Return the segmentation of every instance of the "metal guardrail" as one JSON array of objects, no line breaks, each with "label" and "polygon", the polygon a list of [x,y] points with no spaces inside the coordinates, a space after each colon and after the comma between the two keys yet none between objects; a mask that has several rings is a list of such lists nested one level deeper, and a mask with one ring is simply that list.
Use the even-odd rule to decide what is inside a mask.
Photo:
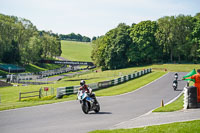
[{"label": "metal guardrail", "polygon": [[[106,88],[112,86],[123,83],[125,82],[141,76],[151,72],[152,70],[150,67],[149,69],[145,69],[139,72],[134,73],[118,78],[112,80],[104,81],[96,83],[88,84],[88,86],[94,90]],[[60,98],[61,98],[65,95],[68,95],[77,93],[77,92],[80,87],[80,85],[76,85],[78,86],[62,87],[57,88],[57,96],[55,97]]]}]

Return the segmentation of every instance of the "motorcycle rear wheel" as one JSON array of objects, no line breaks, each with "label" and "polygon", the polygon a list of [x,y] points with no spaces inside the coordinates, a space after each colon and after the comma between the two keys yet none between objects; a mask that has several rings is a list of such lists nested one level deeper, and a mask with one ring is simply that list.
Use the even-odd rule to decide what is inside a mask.
[{"label": "motorcycle rear wheel", "polygon": [[88,114],[89,110],[89,107],[88,102],[84,101],[82,104],[82,111],[86,114]]},{"label": "motorcycle rear wheel", "polygon": [[94,109],[95,113],[98,113],[100,110],[100,106],[98,102],[96,104],[96,108]]}]

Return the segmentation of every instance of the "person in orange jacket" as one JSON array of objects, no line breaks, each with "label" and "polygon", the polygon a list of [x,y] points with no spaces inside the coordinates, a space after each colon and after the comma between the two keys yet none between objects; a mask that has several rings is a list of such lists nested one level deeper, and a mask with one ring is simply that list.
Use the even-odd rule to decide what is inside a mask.
[{"label": "person in orange jacket", "polygon": [[200,101],[200,69],[198,69],[197,72],[197,74],[190,76],[192,77],[185,78],[188,79],[195,79],[195,81],[194,86],[197,87],[197,99],[199,103]]}]

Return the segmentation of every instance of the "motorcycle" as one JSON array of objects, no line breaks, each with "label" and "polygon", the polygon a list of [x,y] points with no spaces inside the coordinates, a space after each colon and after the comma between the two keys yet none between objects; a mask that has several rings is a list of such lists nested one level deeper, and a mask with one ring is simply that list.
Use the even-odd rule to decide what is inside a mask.
[{"label": "motorcycle", "polygon": [[77,94],[78,99],[80,102],[82,110],[85,114],[88,114],[89,111],[95,111],[93,112],[98,113],[100,110],[100,106],[97,100],[95,102],[94,98],[92,98],[89,96],[88,95],[84,90],[79,90]]},{"label": "motorcycle", "polygon": [[178,79],[178,75],[176,73],[174,77],[177,81]]},{"label": "motorcycle", "polygon": [[174,90],[176,90],[178,86],[178,82],[176,78],[173,82],[172,87],[173,85]]}]

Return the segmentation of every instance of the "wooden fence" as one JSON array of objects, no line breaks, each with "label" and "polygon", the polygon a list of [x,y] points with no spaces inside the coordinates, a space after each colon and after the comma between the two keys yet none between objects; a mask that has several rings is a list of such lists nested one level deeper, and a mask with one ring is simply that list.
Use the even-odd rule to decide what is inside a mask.
[{"label": "wooden fence", "polygon": [[[42,98],[41,97],[42,93],[41,95],[41,89],[38,91],[24,92],[20,92],[19,95],[19,100],[20,102],[22,98],[36,97]],[[31,94],[33,95],[25,96],[21,96],[26,94]],[[37,93],[39,94],[36,94]]]}]

